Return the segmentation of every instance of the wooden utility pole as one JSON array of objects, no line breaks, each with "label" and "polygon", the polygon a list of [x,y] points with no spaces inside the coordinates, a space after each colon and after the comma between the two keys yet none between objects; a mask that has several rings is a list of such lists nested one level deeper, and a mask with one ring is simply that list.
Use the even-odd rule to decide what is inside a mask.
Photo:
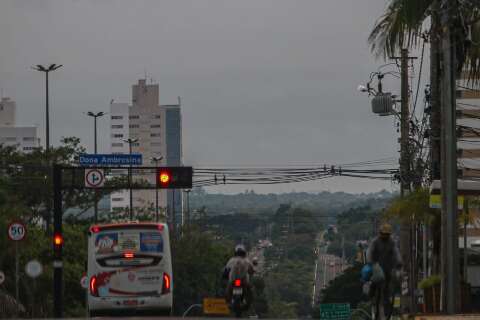
[{"label": "wooden utility pole", "polygon": [[442,12],[441,25],[443,26],[442,45],[443,66],[441,87],[442,97],[442,132],[441,183],[442,205],[442,252],[443,256],[442,261],[442,287],[445,299],[445,310],[447,314],[454,314],[458,306],[457,302],[458,298],[459,288],[458,230],[457,215],[457,176],[456,115],[456,61],[455,48],[456,50],[455,38],[453,34],[453,13],[455,13],[455,1],[447,0],[442,0]]},{"label": "wooden utility pole", "polygon": [[[403,197],[411,191],[411,182],[412,178],[411,163],[411,151],[409,138],[410,134],[409,84],[409,73],[408,64],[410,60],[416,58],[408,56],[408,49],[401,49],[401,57],[392,57],[395,59],[400,59],[401,67],[401,96],[400,125],[401,129],[400,144],[400,176],[401,196]],[[405,277],[402,281],[402,296],[401,303],[403,313],[413,313],[415,305],[413,291],[415,287],[414,282],[412,263],[412,258],[411,223],[402,223],[400,231],[400,247],[402,258],[404,265]]]}]

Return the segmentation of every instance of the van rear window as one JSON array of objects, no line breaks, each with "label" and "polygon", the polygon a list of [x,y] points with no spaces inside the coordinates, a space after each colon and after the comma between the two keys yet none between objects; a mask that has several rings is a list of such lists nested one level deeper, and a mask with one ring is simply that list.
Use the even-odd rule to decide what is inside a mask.
[{"label": "van rear window", "polygon": [[101,255],[106,254],[119,253],[127,251],[146,253],[162,253],[164,247],[163,242],[163,237],[160,232],[146,231],[139,231],[127,230],[129,231],[106,232],[97,234],[95,240],[95,253]]}]

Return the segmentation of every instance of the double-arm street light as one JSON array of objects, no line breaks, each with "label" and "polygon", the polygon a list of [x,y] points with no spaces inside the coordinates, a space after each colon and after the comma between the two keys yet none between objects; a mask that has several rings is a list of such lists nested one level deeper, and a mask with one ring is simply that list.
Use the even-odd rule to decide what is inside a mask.
[{"label": "double-arm street light", "polygon": [[[160,221],[159,220],[159,207],[158,202],[159,200],[158,187],[156,182],[156,200],[155,204],[156,208],[155,213],[156,211],[156,222]],[[158,165],[163,158],[163,156],[159,156],[161,157],[151,157],[151,161],[156,164],[155,165],[157,168],[158,166]]]},{"label": "double-arm street light", "polygon": [[[98,112],[96,113],[89,111],[86,115],[94,118],[94,153],[97,154],[97,118],[104,116],[107,113],[103,112]],[[95,188],[94,207],[94,222],[97,223],[98,219],[98,193],[96,189]]]},{"label": "double-arm street light", "polygon": [[97,118],[104,116],[107,113],[103,112],[99,112],[95,113],[90,111],[86,113],[88,114],[87,115],[94,118],[94,153],[97,154]]},{"label": "double-arm street light", "polygon": [[49,72],[55,71],[56,70],[63,66],[62,65],[52,64],[50,66],[46,67],[39,65],[32,67],[33,70],[44,72],[46,77],[46,151],[48,152],[50,147],[49,120]]},{"label": "double-arm street light", "polygon": [[[129,184],[130,201],[129,210],[130,220],[133,220],[133,205],[132,188],[131,183],[132,185],[132,165],[130,164],[128,176]],[[135,139],[129,138],[130,139],[125,139],[123,140],[124,142],[129,144],[129,153],[131,156],[132,152],[132,144],[136,143],[139,141],[136,137]]]}]

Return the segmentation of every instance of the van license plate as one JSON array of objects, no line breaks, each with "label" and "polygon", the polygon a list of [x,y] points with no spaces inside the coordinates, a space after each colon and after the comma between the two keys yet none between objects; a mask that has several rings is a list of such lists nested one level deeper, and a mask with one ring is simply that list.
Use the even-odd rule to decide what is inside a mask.
[{"label": "van license plate", "polygon": [[124,299],[123,304],[129,306],[134,306],[138,305],[138,301],[136,300],[125,300]]}]

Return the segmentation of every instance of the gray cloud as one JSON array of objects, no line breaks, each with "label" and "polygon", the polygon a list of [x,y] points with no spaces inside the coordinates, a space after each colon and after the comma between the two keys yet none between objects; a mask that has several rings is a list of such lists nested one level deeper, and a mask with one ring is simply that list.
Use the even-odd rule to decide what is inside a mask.
[{"label": "gray cloud", "polygon": [[[355,90],[380,63],[370,54],[366,41],[370,29],[384,8],[385,0],[328,0],[318,1],[263,0],[225,1],[221,0],[141,1],[3,0],[0,4],[0,40],[3,46],[0,61],[0,88],[17,101],[19,121],[24,124],[40,124],[40,132],[44,133],[44,85],[42,75],[29,69],[31,65],[42,63],[61,63],[66,66],[52,75],[52,134],[55,142],[62,136],[77,135],[89,148],[93,146],[92,123],[81,113],[90,110],[107,110],[110,99],[130,101],[130,86],[147,71],[148,75],[160,84],[160,99],[162,103],[173,103],[178,95],[183,98],[184,148],[186,162],[193,164],[247,164],[332,163],[353,162],[395,156],[398,148],[391,119],[377,117],[370,113],[369,99]],[[390,183],[337,179],[328,182],[300,184],[269,189],[259,187],[259,191],[308,190],[343,190],[360,192],[392,187]],[[102,121],[100,128],[100,150],[108,151],[108,121]]]}]

